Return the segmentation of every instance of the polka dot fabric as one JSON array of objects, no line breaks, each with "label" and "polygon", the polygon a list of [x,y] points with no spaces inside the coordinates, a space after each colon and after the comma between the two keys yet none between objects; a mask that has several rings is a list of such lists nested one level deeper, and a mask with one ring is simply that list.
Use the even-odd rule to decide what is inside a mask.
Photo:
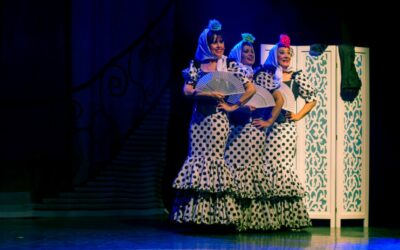
[{"label": "polka dot fabric", "polygon": [[259,197],[265,197],[270,196],[271,190],[268,177],[265,168],[266,160],[264,156],[265,138],[265,132],[258,129],[249,122],[245,125],[232,126],[225,154],[225,159],[233,174],[234,182],[237,189],[236,195],[241,198],[249,198],[253,199]]},{"label": "polka dot fabric", "polygon": [[255,230],[260,230],[264,231],[269,230],[276,230],[281,228],[281,224],[275,207],[273,201],[266,199],[243,199],[240,203],[241,212],[241,216],[240,220],[236,223],[238,231]]},{"label": "polka dot fabric", "polygon": [[281,228],[290,229],[299,229],[311,226],[311,222],[306,208],[302,199],[300,198],[293,198],[291,199],[282,199],[274,201],[274,206],[276,213],[278,216],[277,220]]},{"label": "polka dot fabric", "polygon": [[264,130],[260,130],[251,124],[251,112],[245,108],[242,108],[230,114],[231,129],[225,153],[225,159],[233,174],[233,179],[237,189],[235,196],[239,205],[241,218],[236,222],[236,227],[238,231],[255,230],[274,230],[279,228],[279,224],[275,209],[269,200],[272,193],[270,182],[270,178],[266,169],[266,165],[267,161],[265,155],[266,135]]},{"label": "polka dot fabric", "polygon": [[317,100],[316,90],[315,90],[314,86],[306,75],[302,72],[299,73],[294,76],[294,82],[299,85],[299,93],[302,98],[307,102],[311,102]]},{"label": "polka dot fabric", "polygon": [[[237,188],[233,180],[233,176],[231,170],[226,163],[224,159],[224,154],[229,132],[229,123],[226,113],[216,110],[216,104],[197,102],[194,108],[189,132],[190,142],[189,140],[190,147],[188,156],[173,183],[173,187],[179,192],[174,202],[172,212],[170,216],[172,220],[178,223],[185,223],[204,224],[208,225],[215,224],[230,225],[235,223],[240,217],[240,210],[235,195]],[[192,63],[190,67],[183,72],[186,84],[191,84],[195,86],[197,81],[204,73]],[[234,72],[235,76],[239,78],[244,85],[250,81],[247,76],[244,68],[235,63],[229,62],[227,68],[229,72]],[[203,113],[202,110],[209,110]]]},{"label": "polka dot fabric", "polygon": [[[303,201],[304,193],[305,192],[294,168],[294,164],[296,149],[297,132],[295,123],[287,120],[280,122],[276,122],[267,130],[266,137],[265,156],[267,160],[266,170],[268,174],[272,191],[270,201],[276,214],[276,220],[280,228],[297,229],[310,226],[311,222],[306,208]],[[308,100],[312,100],[315,93],[312,86],[307,79],[304,74],[297,74],[295,80],[299,84],[300,96]],[[255,78],[256,84],[271,90],[273,75],[272,71],[264,70],[260,70]]]},{"label": "polka dot fabric", "polygon": [[227,191],[232,192],[236,190],[233,180],[231,172],[224,160],[224,150],[228,136],[229,130],[229,123],[226,114],[221,112],[205,117],[197,112],[193,117],[190,128],[190,147],[189,154],[172,186],[177,189],[194,189],[198,191],[204,191],[214,193],[224,192]]},{"label": "polka dot fabric", "polygon": [[294,162],[296,151],[296,128],[294,122],[286,122],[280,124],[276,123],[268,130],[267,135],[265,151],[265,155],[267,159],[268,165],[267,171],[269,172],[272,184],[273,197],[304,197],[304,190],[294,169]]},{"label": "polka dot fabric", "polygon": [[280,84],[274,81],[273,78],[273,74],[268,70],[262,67],[255,71],[254,78],[254,83],[265,88],[270,91],[272,91],[280,87]]},{"label": "polka dot fabric", "polygon": [[240,210],[234,198],[229,195],[222,195],[218,196],[200,192],[188,192],[178,191],[171,214],[174,221],[180,223],[189,223],[210,225],[215,224],[231,225],[236,224],[240,217]]}]

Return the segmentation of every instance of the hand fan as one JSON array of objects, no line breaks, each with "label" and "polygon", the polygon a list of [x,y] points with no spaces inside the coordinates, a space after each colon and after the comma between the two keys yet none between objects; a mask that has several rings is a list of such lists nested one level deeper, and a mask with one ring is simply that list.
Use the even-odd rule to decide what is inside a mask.
[{"label": "hand fan", "polygon": [[206,92],[217,91],[222,93],[226,95],[240,94],[246,92],[243,85],[239,78],[236,77],[233,73],[229,72],[215,71],[217,72],[212,72],[205,75],[199,79],[196,85],[196,89],[200,91]]},{"label": "hand fan", "polygon": [[[271,93],[266,89],[263,87],[256,85],[255,84],[256,92],[250,100],[246,103],[244,104],[247,105],[252,106],[256,108],[263,108],[275,106],[275,102],[273,97]],[[228,97],[227,102],[232,103],[238,102],[241,95],[232,95]]]},{"label": "hand fan", "polygon": [[290,87],[284,83],[282,83],[280,87],[278,89],[281,93],[284,99],[284,103],[282,109],[292,112],[296,112],[296,100],[292,91]]}]

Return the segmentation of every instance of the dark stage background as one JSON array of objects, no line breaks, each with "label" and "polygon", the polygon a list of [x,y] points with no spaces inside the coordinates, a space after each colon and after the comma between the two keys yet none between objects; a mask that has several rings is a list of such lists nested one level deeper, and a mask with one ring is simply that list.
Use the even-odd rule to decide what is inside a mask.
[{"label": "dark stage background", "polygon": [[[395,10],[388,5],[362,2],[349,4],[349,0],[328,5],[321,2],[287,1],[238,1],[185,1],[73,0],[50,1],[6,0],[0,2],[1,65],[0,70],[0,192],[31,192],[32,202],[38,202],[44,197],[51,197],[62,191],[81,184],[98,168],[111,159],[131,125],[140,116],[141,108],[168,85],[171,89],[172,101],[167,146],[167,162],[163,177],[163,198],[168,208],[172,198],[171,182],[184,160],[187,150],[187,131],[191,110],[191,102],[183,98],[181,92],[182,84],[181,71],[194,55],[198,36],[210,19],[218,19],[223,25],[227,52],[237,42],[243,32],[253,33],[256,38],[256,48],[261,43],[275,43],[279,33],[288,33],[294,45],[306,45],[315,43],[336,44],[346,43],[370,48],[370,130],[370,226],[400,226],[400,217],[394,204],[398,194],[398,146],[399,136],[396,119],[397,114],[398,92],[392,87],[396,84],[397,42],[395,38]],[[102,120],[88,115],[92,124],[107,124],[88,135],[82,134],[76,137],[76,108],[73,104],[73,95],[78,88],[82,89],[114,58],[136,41],[141,41],[139,56],[131,67],[135,79],[143,83],[140,90],[130,89],[123,103],[127,106],[117,114],[118,123],[111,127]],[[90,107],[90,115],[96,112],[96,98],[99,93],[92,89],[77,97],[86,107]],[[93,144],[98,145],[88,153],[84,150]],[[152,25],[162,27],[147,33]],[[140,91],[146,93],[147,99],[141,99]],[[84,121],[79,128],[85,128]]]}]

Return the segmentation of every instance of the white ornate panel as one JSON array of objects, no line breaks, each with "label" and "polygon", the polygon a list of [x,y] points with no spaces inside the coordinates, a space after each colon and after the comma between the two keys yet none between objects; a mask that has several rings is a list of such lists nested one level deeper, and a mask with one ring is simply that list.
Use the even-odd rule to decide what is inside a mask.
[{"label": "white ornate panel", "polygon": [[[336,94],[335,90],[336,82],[336,46],[329,46],[322,55],[315,57],[309,55],[309,46],[296,46],[297,56],[297,68],[302,70],[307,74],[317,90],[317,104],[311,112],[302,120],[297,123],[298,129],[297,163],[298,169],[303,178],[306,189],[306,204],[312,219],[330,219],[332,227],[334,225],[335,197],[334,183],[335,177],[335,164],[333,156],[335,155],[335,139],[334,132],[336,129],[335,118],[336,108],[335,104]],[[298,112],[303,107],[304,102],[300,97],[297,101]]]},{"label": "white ornate panel", "polygon": [[[368,160],[369,152],[369,76],[369,50],[365,48],[356,48],[356,54],[354,63],[358,74],[362,83],[362,87],[357,97],[351,102],[345,102],[340,98],[338,98],[338,112],[337,116],[338,132],[338,136],[337,171],[338,175],[337,196],[337,218],[336,225],[340,226],[340,219],[360,218],[364,219],[364,225],[368,226],[368,180],[369,164]],[[338,67],[338,79],[337,90],[340,94],[340,67]]]}]

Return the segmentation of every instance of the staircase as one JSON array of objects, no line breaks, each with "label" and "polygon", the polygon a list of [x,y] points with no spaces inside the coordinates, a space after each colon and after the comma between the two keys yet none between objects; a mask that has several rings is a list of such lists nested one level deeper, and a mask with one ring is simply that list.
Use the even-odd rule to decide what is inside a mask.
[{"label": "staircase", "polygon": [[161,191],[162,185],[163,172],[166,166],[166,153],[168,122],[170,109],[170,90],[166,89],[160,99],[158,104],[146,115],[137,129],[131,134],[114,161],[100,172],[98,176],[91,180],[81,187],[77,187],[71,192],[60,193],[58,197],[43,199],[42,203],[33,205],[34,212],[37,216],[54,214],[62,216],[67,214],[72,215],[146,215],[166,214],[166,210],[163,203]]}]

